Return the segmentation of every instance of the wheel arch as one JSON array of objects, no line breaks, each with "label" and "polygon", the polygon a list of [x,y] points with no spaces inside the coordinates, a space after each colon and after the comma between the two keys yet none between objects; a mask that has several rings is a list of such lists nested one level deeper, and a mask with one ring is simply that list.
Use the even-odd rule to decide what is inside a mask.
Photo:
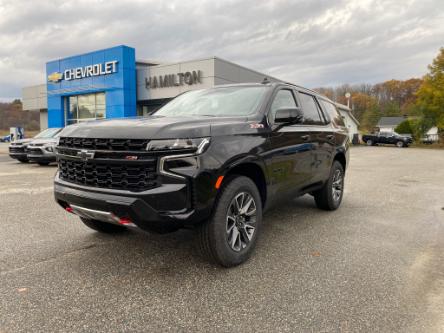
[{"label": "wheel arch", "polygon": [[254,182],[257,187],[261,197],[262,206],[265,207],[267,200],[267,184],[266,175],[263,168],[258,163],[251,161],[242,161],[244,162],[237,163],[229,167],[226,171],[224,175],[224,180],[229,177],[235,175],[240,175],[249,178]]},{"label": "wheel arch", "polygon": [[338,161],[342,166],[345,172],[347,165],[347,160],[344,152],[337,152],[333,160],[334,161]]}]

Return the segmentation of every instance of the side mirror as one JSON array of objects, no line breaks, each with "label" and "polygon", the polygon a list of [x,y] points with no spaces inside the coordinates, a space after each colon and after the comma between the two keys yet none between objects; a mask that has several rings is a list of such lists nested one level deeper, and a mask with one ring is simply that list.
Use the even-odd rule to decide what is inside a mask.
[{"label": "side mirror", "polygon": [[301,109],[297,108],[283,108],[277,110],[275,116],[275,123],[281,123],[279,124],[288,123],[294,124],[303,122],[303,114]]}]

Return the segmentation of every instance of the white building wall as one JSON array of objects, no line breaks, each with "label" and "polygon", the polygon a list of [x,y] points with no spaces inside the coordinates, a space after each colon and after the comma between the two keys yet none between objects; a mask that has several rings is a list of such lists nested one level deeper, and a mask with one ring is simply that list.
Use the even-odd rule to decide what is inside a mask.
[{"label": "white building wall", "polygon": [[40,115],[40,129],[41,131],[45,129],[47,129],[48,125],[48,113],[46,109],[44,110],[40,110],[39,117]]},{"label": "white building wall", "polygon": [[22,90],[22,94],[23,110],[29,111],[36,110],[47,109],[47,91],[46,84],[42,84],[38,85],[25,87]]}]

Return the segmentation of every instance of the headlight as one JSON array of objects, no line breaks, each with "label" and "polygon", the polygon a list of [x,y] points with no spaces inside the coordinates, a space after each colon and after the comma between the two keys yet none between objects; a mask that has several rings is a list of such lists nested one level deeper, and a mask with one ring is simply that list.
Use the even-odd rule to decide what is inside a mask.
[{"label": "headlight", "polygon": [[209,138],[196,138],[194,139],[175,139],[157,140],[153,140],[149,142],[146,149],[147,151],[160,152],[160,151],[167,152],[190,153],[200,154],[204,152],[207,148],[209,146],[210,140]]},{"label": "headlight", "polygon": [[54,145],[50,144],[52,145],[46,145],[45,144],[44,149],[49,152],[54,152]]}]

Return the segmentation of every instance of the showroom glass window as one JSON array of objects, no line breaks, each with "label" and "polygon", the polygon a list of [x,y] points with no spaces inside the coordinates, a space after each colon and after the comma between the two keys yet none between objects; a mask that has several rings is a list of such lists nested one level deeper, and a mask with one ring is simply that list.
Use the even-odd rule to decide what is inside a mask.
[{"label": "showroom glass window", "polygon": [[84,121],[92,120],[101,119],[105,118],[105,109],[106,105],[105,98],[105,93],[96,93],[92,94],[88,94],[72,96],[68,97],[65,105],[67,110],[66,124],[68,125]]}]

